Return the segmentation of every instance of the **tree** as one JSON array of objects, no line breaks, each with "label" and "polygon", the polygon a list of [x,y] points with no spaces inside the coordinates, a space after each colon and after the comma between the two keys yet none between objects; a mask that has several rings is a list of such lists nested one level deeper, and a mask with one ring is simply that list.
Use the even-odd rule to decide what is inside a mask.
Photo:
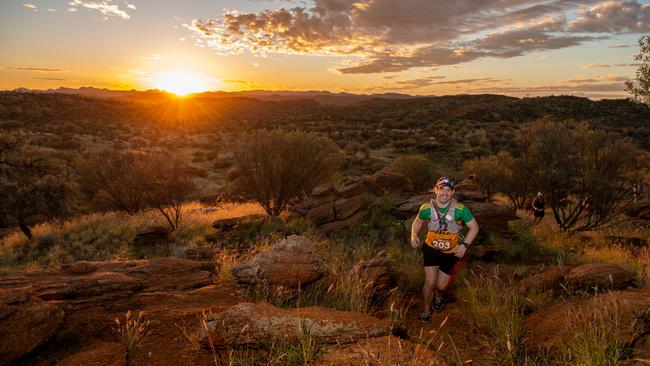
[{"label": "tree", "polygon": [[298,131],[291,132],[280,130],[258,130],[247,134],[244,134],[234,148],[234,160],[241,173],[236,183],[242,192],[259,203],[269,216],[278,216],[286,206],[289,201],[309,192],[317,185],[331,178],[338,169],[341,160],[338,148],[332,140],[315,134]]},{"label": "tree", "polygon": [[404,175],[410,179],[417,191],[423,191],[435,184],[434,179],[438,178],[434,174],[433,164],[426,156],[419,154],[412,154],[410,155],[400,155],[384,168],[384,170]]},{"label": "tree", "polygon": [[181,223],[182,206],[196,189],[188,167],[183,160],[166,152],[158,151],[139,152],[135,151],[113,151],[89,155],[81,165],[82,176],[81,180],[83,189],[86,193],[99,207],[119,210],[132,214],[143,210],[152,208],[160,212],[170,226],[172,231],[177,229]]},{"label": "tree", "polygon": [[638,42],[640,48],[639,52],[633,57],[637,61],[641,61],[641,65],[637,69],[635,78],[636,84],[632,81],[628,80],[625,83],[625,90],[629,93],[633,95],[633,97],[636,101],[650,105],[650,35],[642,35]]},{"label": "tree", "polygon": [[496,155],[492,155],[471,160],[464,163],[464,171],[468,174],[474,174],[477,183],[486,190],[486,192],[490,197],[496,192],[500,192],[506,195],[509,199],[513,208],[517,209],[524,208],[528,195],[535,188],[530,185],[529,181],[522,176],[523,168],[521,159],[514,158],[510,153],[503,151]]},{"label": "tree", "polygon": [[70,177],[70,171],[65,156],[55,150],[39,147],[32,144],[32,136],[24,132],[11,132],[0,135],[0,203],[0,216],[10,224],[17,225],[28,239],[33,238],[30,226],[37,222],[67,214],[69,211],[73,188]]},{"label": "tree", "polygon": [[145,160],[146,164],[143,168],[145,179],[142,189],[144,193],[144,200],[148,206],[153,208],[160,212],[170,226],[173,231],[177,229],[181,223],[182,213],[182,206],[196,190],[189,168],[183,160],[166,152],[158,151],[147,155]]},{"label": "tree", "polygon": [[563,231],[580,231],[593,229],[605,226],[614,222],[621,207],[625,203],[635,175],[639,170],[639,159],[642,153],[636,146],[626,140],[613,138],[602,131],[593,130],[586,124],[577,124],[572,121],[557,121],[547,118],[522,127],[518,134],[517,140],[522,151],[520,173],[536,187],[546,192],[546,196],[556,222]]},{"label": "tree", "polygon": [[133,214],[147,208],[143,192],[142,185],[146,180],[143,169],[146,165],[145,156],[142,152],[111,150],[86,155],[79,165],[80,179],[80,185],[82,190],[88,198],[92,200],[95,207],[102,209],[113,209]]}]

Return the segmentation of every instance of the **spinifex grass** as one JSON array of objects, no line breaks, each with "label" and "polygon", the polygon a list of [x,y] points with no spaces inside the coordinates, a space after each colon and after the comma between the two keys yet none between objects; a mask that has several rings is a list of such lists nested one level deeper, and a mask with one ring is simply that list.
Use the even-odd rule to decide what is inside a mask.
[{"label": "spinifex grass", "polygon": [[524,332],[523,319],[526,300],[513,292],[505,289],[505,283],[496,277],[478,276],[470,285],[458,289],[458,297],[464,305],[482,334],[487,336],[486,346],[492,350],[497,362],[504,365],[520,365],[527,362],[526,354],[522,344]]},{"label": "spinifex grass", "polygon": [[566,343],[561,343],[556,352],[560,362],[568,364],[580,365],[608,366],[617,364],[618,360],[627,352],[628,346],[623,336],[621,320],[621,313],[616,305],[616,300],[595,308],[593,312],[585,313],[572,312],[570,316],[570,328],[573,335]]},{"label": "spinifex grass", "polygon": [[119,318],[115,318],[115,324],[114,330],[128,350],[131,350],[142,342],[150,332],[149,326],[150,324],[149,320],[144,320],[144,313],[140,310],[136,316],[132,315],[130,310],[125,314],[125,319],[121,321]]}]

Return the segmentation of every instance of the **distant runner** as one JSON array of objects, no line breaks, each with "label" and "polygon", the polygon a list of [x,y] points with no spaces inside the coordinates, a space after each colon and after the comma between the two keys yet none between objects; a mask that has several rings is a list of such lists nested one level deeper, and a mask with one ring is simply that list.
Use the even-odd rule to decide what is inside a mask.
[{"label": "distant runner", "polygon": [[[476,237],[479,231],[479,226],[468,208],[451,197],[455,192],[453,180],[442,176],[437,182],[434,190],[436,198],[422,205],[412,225],[411,240],[411,247],[416,248],[422,247],[425,276],[425,283],[422,290],[424,303],[424,311],[419,317],[419,321],[425,323],[431,319],[431,309],[438,311],[442,310],[446,299],[445,292],[449,284],[451,271],[458,260],[464,256],[467,250]],[[418,235],[425,221],[428,221],[425,245],[421,245]],[[467,235],[463,238],[461,231],[463,222],[469,229]]]},{"label": "distant runner", "polygon": [[533,224],[536,225],[540,223],[542,219],[545,215],[545,200],[544,196],[542,192],[538,192],[536,197],[532,202],[531,206],[531,210],[533,215]]}]

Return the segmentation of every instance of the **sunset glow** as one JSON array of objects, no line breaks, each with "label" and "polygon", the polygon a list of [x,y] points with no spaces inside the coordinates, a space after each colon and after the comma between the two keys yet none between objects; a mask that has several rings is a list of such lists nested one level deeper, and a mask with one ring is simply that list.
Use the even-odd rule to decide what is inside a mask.
[{"label": "sunset glow", "polygon": [[182,70],[175,70],[173,71],[164,72],[154,76],[153,84],[154,88],[169,92],[181,96],[193,93],[201,92],[209,90],[209,86],[205,78],[200,77],[188,71]]},{"label": "sunset glow", "polygon": [[487,93],[517,96],[572,95],[593,98],[625,98],[624,81],[634,77],[638,64],[633,58],[640,35],[650,32],[650,0],[611,1],[599,0],[581,2],[520,0],[503,2],[493,1],[416,0],[405,2],[390,0],[335,1],[325,0],[289,1],[198,0],[149,2],[138,0],[116,2],[39,0],[31,2],[0,1],[0,90],[92,87],[124,90],[157,88],[181,95],[208,90],[233,91],[258,90],[323,91],[365,94],[396,93],[415,95],[481,94]]}]

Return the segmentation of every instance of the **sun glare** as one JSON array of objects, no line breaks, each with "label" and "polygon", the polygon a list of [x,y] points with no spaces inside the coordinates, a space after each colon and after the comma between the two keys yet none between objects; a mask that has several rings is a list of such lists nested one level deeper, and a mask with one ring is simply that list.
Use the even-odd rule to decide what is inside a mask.
[{"label": "sun glare", "polygon": [[161,73],[154,77],[154,87],[158,89],[170,92],[179,96],[183,96],[192,93],[202,92],[208,90],[208,83],[206,79],[184,70],[177,70]]}]

